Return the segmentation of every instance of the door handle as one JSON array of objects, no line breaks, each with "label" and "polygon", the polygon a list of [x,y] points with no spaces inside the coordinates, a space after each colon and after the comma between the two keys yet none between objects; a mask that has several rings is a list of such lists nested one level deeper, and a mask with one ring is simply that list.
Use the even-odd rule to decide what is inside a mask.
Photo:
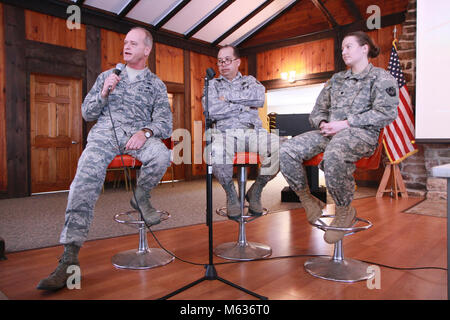
[{"label": "door handle", "polygon": [[72,144],[78,144],[78,142],[76,141],[71,141]]}]

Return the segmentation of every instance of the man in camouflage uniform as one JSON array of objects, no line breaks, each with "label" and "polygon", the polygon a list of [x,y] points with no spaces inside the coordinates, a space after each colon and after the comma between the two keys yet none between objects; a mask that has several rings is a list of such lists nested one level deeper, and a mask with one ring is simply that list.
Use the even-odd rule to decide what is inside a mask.
[{"label": "man in camouflage uniform", "polygon": [[[317,100],[310,117],[310,122],[313,127],[318,129],[301,134],[283,143],[280,149],[280,170],[291,187],[298,195],[305,209],[308,221],[312,224],[321,216],[322,212],[318,200],[311,195],[309,191],[302,162],[309,159],[322,152],[325,156],[319,166],[325,173],[326,186],[336,205],[336,217],[330,225],[336,227],[350,227],[356,215],[355,209],[350,205],[353,199],[355,184],[353,175],[355,168],[355,162],[362,158],[372,155],[376,148],[380,130],[394,120],[397,116],[398,94],[398,87],[395,79],[383,69],[375,67],[367,62],[365,68],[356,73],[350,69],[336,74],[326,83]],[[327,230],[324,236],[326,243],[334,243],[342,239],[344,232],[332,230]]]},{"label": "man in camouflage uniform", "polygon": [[258,115],[258,108],[263,107],[265,99],[265,87],[252,76],[242,76],[238,70],[240,63],[238,50],[231,46],[224,46],[218,52],[218,65],[220,76],[209,82],[208,99],[208,109],[210,118],[215,122],[215,130],[213,130],[212,155],[212,163],[213,173],[226,192],[227,200],[227,213],[229,218],[237,220],[240,215],[240,207],[237,194],[232,177],[233,173],[233,158],[236,152],[257,152],[262,157],[260,173],[246,194],[246,198],[249,203],[249,213],[255,215],[261,215],[263,210],[261,202],[261,194],[264,187],[277,173],[279,169],[278,156],[278,136],[269,133],[262,127],[262,123]]},{"label": "man in camouflage uniform", "polygon": [[[142,165],[135,192],[136,200],[133,196],[130,202],[132,207],[141,212],[148,226],[160,223],[160,215],[150,204],[149,193],[159,182],[170,163],[170,153],[161,140],[170,137],[172,130],[172,117],[166,88],[163,82],[145,66],[152,47],[152,39],[149,32],[141,28],[134,28],[127,35],[124,42],[124,56],[127,66],[119,76],[113,73],[113,69],[101,73],[82,104],[82,116],[87,121],[98,121],[89,132],[87,145],[79,160],[76,175],[71,185],[68,200],[65,223],[59,240],[64,246],[64,252],[57,268],[48,278],[41,280],[37,289],[48,290],[56,290],[64,287],[68,278],[67,269],[69,265],[79,265],[78,254],[80,248],[86,239],[93,216],[93,210],[103,186],[107,167],[116,155],[123,153],[132,155],[141,161]],[[114,123],[114,128],[111,122],[109,110]]]}]

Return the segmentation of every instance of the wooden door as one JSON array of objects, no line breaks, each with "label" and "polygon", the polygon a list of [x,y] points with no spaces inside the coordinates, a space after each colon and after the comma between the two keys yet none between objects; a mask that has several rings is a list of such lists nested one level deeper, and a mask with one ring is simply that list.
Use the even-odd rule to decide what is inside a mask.
[{"label": "wooden door", "polygon": [[81,113],[82,91],[82,80],[51,76],[30,74],[30,121],[31,175],[31,193],[67,190],[75,175],[78,159],[82,151],[82,118]]},{"label": "wooden door", "polygon": [[[173,118],[173,130],[184,127],[184,94],[180,93],[168,93],[169,101],[171,107]],[[174,176],[174,180],[185,180],[185,168],[183,163],[178,165],[172,164]],[[172,167],[169,167],[162,179],[164,181],[170,181],[172,178]]]}]

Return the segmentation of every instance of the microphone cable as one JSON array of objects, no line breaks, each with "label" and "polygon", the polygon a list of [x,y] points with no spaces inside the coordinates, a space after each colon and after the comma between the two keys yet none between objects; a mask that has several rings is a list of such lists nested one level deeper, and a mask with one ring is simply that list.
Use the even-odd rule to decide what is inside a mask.
[{"label": "microphone cable", "polygon": [[[159,247],[171,256],[183,262],[194,265],[204,266],[204,263],[198,263],[186,260],[179,257],[164,247],[156,236],[151,228],[146,222],[143,216],[142,211],[140,207],[135,194],[135,190],[128,172],[126,169],[125,163],[123,158],[124,152],[121,150],[119,140],[116,132],[116,128],[113,119],[109,105],[107,102],[106,105],[111,123],[120,157],[121,157],[122,167],[125,173],[125,177],[130,183],[133,195],[134,200],[138,208],[138,211],[141,219],[157,243]],[[118,76],[122,70],[116,67],[113,72]],[[109,94],[111,90],[108,90],[108,94],[107,99],[109,98]]]},{"label": "microphone cable", "polygon": [[[154,233],[150,226],[146,222],[144,218],[135,194],[135,190],[130,177],[123,158],[124,153],[122,152],[114,123],[109,105],[109,103],[106,103],[116,142],[120,157],[121,157],[122,167],[125,173],[125,177],[130,183],[134,200],[137,205],[141,219],[159,247],[171,256],[180,261],[188,264],[200,266],[206,266],[208,264],[189,261],[179,257],[164,247]],[[292,258],[315,257],[325,257],[329,255],[307,254],[301,254],[297,255],[292,255],[253,259],[251,260],[219,262],[213,265],[222,265],[242,263],[250,262],[275,260]],[[410,271],[419,270],[438,270],[447,271],[447,268],[430,266],[420,267],[398,267],[386,265],[379,263],[362,260],[358,260],[368,264],[396,270]],[[114,71],[118,76],[122,70],[116,67]],[[110,90],[109,89],[107,98],[108,100]],[[117,74],[116,70],[121,70]]]}]

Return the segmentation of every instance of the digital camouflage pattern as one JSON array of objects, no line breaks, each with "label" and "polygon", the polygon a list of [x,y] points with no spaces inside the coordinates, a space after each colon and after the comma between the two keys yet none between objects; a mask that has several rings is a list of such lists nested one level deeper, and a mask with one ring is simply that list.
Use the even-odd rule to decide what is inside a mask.
[{"label": "digital camouflage pattern", "polygon": [[[209,81],[208,100],[209,114],[211,119],[216,121],[216,128],[222,131],[229,129],[251,128],[262,129],[262,123],[258,114],[258,108],[263,107],[265,99],[265,89],[263,85],[252,76],[243,76],[239,71],[237,77],[231,81],[222,76]],[[224,100],[220,99],[223,96]]]},{"label": "digital camouflage pattern", "polygon": [[[143,189],[149,191],[155,187],[161,179],[170,163],[170,153],[161,140],[170,137],[172,130],[172,115],[168,99],[166,87],[162,81],[148,69],[137,77],[131,83],[125,70],[121,73],[119,82],[107,99],[101,99],[101,93],[105,79],[111,74],[112,69],[99,75],[94,85],[84,100],[82,107],[83,118],[87,121],[98,121],[89,132],[87,145],[79,160],[76,175],[70,187],[64,227],[60,237],[60,243],[65,244],[71,243],[81,246],[86,239],[93,216],[93,209],[102,189],[106,173],[106,168],[115,156],[121,152],[132,155],[142,162],[140,173],[137,183]],[[125,146],[132,135],[144,128],[152,129],[154,135],[147,140],[141,149],[125,151]],[[110,108],[119,143],[119,147],[116,141],[107,106]]]},{"label": "digital camouflage pattern", "polygon": [[[235,152],[257,152],[262,157],[260,175],[259,179],[265,184],[275,176],[279,169],[279,137],[269,133],[263,128],[257,109],[263,107],[265,99],[265,87],[252,76],[243,76],[239,71],[237,75],[231,82],[223,76],[210,80],[208,94],[208,109],[210,118],[215,122],[215,128],[212,132],[212,161],[213,173],[222,186],[226,185],[232,180],[233,170],[233,159]],[[205,98],[203,97],[203,108],[205,108]]]},{"label": "digital camouflage pattern", "polygon": [[362,158],[372,155],[376,148],[380,130],[397,118],[398,94],[398,85],[394,78],[384,70],[369,64],[364,71],[358,74],[352,74],[351,69],[336,74],[328,81],[322,90],[310,115],[310,123],[315,128],[319,128],[321,121],[333,121],[348,120],[350,127],[343,130],[331,137],[325,137],[317,130],[310,131],[299,135],[283,143],[280,148],[280,169],[292,189],[296,191],[304,189],[307,185],[305,171],[302,162],[311,158],[319,153],[324,152],[323,160],[320,164],[320,168],[324,171],[327,188],[337,206],[348,206],[352,201],[355,188],[353,173],[355,169],[355,162]]}]

